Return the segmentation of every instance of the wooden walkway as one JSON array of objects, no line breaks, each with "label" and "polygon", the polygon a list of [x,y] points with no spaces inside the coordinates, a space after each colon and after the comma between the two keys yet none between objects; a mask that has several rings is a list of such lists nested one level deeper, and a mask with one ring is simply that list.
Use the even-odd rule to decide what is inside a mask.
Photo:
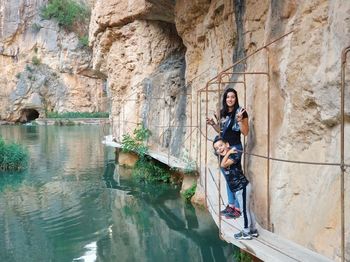
[{"label": "wooden walkway", "polygon": [[[157,152],[159,151],[148,150],[148,155],[157,160],[167,165],[172,168],[177,168],[183,171],[186,167],[186,163],[179,159],[170,155],[163,153]],[[105,135],[105,140],[102,141],[102,143],[112,147],[119,148],[121,148],[121,144],[113,141],[113,137],[110,135],[106,136]]]},{"label": "wooden walkway", "polygon": [[[237,219],[227,219],[222,216],[221,223],[221,228],[222,238],[226,241],[233,244],[260,259],[264,261],[279,262],[289,261],[312,262],[331,262],[332,260],[308,249],[289,240],[283,238],[275,234],[263,229],[257,223],[257,228],[259,232],[260,236],[251,240],[235,240],[234,235],[243,229],[244,225],[243,216]],[[207,175],[207,190],[208,188],[207,205],[208,209],[218,227],[220,226],[218,212],[226,207],[220,200],[220,205],[219,207],[218,190],[217,192],[218,179],[220,179],[221,187],[221,194],[224,199],[224,203],[227,203],[226,185],[223,176],[217,173],[217,167],[209,167]]]},{"label": "wooden walkway", "polygon": [[[260,259],[269,262],[287,262],[291,261],[308,262],[331,262],[332,260],[293,242],[283,238],[262,228],[257,223],[257,228],[259,232],[260,236],[251,240],[237,240],[234,238],[234,234],[240,232],[243,228],[244,222],[242,217],[235,219],[231,219],[221,218],[221,235],[224,240],[242,249]],[[220,179],[221,187],[221,195],[224,199],[224,202],[227,203],[227,198],[225,182],[223,176],[219,174],[217,167],[207,167],[207,191],[208,189],[207,204],[208,210],[211,214],[218,228],[220,224],[218,215],[220,210],[225,209],[225,204],[221,201],[219,202],[217,186],[218,184],[218,179]],[[177,158],[164,154],[150,150],[149,155],[153,158],[173,168],[185,169],[186,164]],[[111,135],[105,137],[103,143],[110,147],[121,148],[121,144],[113,141]],[[205,170],[203,167],[200,174],[204,174]]]}]

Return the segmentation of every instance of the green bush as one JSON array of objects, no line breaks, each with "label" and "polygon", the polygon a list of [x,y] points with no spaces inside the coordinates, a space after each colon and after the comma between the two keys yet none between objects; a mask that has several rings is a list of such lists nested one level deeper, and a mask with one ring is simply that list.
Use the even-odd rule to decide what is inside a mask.
[{"label": "green bush", "polygon": [[157,162],[145,157],[138,159],[132,171],[132,175],[137,179],[140,181],[147,182],[160,182],[169,183],[171,178],[170,173],[168,169],[158,162]]},{"label": "green bush", "polygon": [[132,152],[136,153],[139,157],[139,159],[136,163],[131,174],[140,181],[151,182],[162,182],[169,183],[171,178],[169,168],[165,165],[157,161],[152,160],[151,158],[147,156],[148,151],[148,147],[146,144],[147,139],[150,137],[151,133],[146,127],[140,126],[133,131],[133,135],[127,134],[123,135],[122,140],[121,147],[123,152]]},{"label": "green bush", "polygon": [[236,250],[238,251],[234,252],[233,257],[234,257],[234,261],[241,262],[251,262],[252,260],[252,256],[250,254],[240,250]]},{"label": "green bush", "polygon": [[41,60],[36,56],[33,56],[32,59],[32,64],[37,66],[41,64]]},{"label": "green bush", "polygon": [[88,47],[89,41],[89,40],[87,35],[85,35],[79,38],[79,47],[84,48]]},{"label": "green bush", "polygon": [[41,25],[37,23],[33,23],[31,26],[32,30],[36,33],[40,31],[42,27]]},{"label": "green bush", "polygon": [[194,184],[193,185],[182,193],[183,197],[188,201],[190,201],[193,195],[195,194],[196,188],[196,186],[198,185]]},{"label": "green bush", "polygon": [[151,134],[150,130],[147,129],[142,126],[140,126],[133,131],[133,137],[129,134],[124,134],[122,138],[122,147],[123,152],[133,152],[137,154],[142,158],[143,156],[144,158],[148,151],[148,147],[145,143]]},{"label": "green bush", "polygon": [[34,70],[34,69],[27,64],[25,68],[28,72],[32,73]]},{"label": "green bush", "polygon": [[0,170],[21,170],[27,167],[28,163],[28,153],[21,145],[14,143],[6,144],[2,138],[1,136],[0,139]]},{"label": "green bush", "polygon": [[74,23],[79,21],[81,22],[85,21],[88,16],[89,18],[89,12],[87,7],[79,3],[72,0],[50,0],[49,3],[41,8],[41,17],[48,20],[55,19],[58,23],[61,26],[69,29]]},{"label": "green bush", "polygon": [[109,117],[109,113],[107,112],[95,112],[91,113],[87,112],[67,112],[63,113],[53,112],[47,112],[46,115],[47,118],[107,118]]}]

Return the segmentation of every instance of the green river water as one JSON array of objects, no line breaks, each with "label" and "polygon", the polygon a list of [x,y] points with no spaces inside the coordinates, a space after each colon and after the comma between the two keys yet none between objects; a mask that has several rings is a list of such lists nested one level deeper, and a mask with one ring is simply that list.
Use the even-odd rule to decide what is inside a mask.
[{"label": "green river water", "polygon": [[102,145],[103,129],[98,126],[0,126],[0,135],[7,141],[15,141],[26,146],[30,154],[30,164],[26,171],[19,173],[0,172],[0,261],[4,262],[91,261],[167,261],[232,261],[232,247],[219,239],[217,229],[208,212],[187,204],[181,199],[178,187],[161,184],[154,185],[136,183],[130,176],[130,171],[123,169],[115,164],[113,150]]}]

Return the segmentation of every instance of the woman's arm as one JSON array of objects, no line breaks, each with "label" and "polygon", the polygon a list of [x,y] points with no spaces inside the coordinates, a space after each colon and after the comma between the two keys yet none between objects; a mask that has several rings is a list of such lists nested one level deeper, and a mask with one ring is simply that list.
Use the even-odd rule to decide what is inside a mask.
[{"label": "woman's arm", "polygon": [[215,123],[215,122],[212,118],[210,119],[208,118],[206,119],[207,123],[208,124],[212,126],[216,132],[220,133],[220,128],[219,124]]},{"label": "woman's arm", "polygon": [[248,118],[243,118],[242,120],[238,122],[240,126],[241,133],[245,136],[247,136],[249,132]]},{"label": "woman's arm", "polygon": [[[242,107],[238,113],[237,112],[236,119],[239,124],[241,133],[245,136],[247,136],[249,132],[248,116],[245,109],[243,108]],[[246,116],[244,119],[244,115]]]}]

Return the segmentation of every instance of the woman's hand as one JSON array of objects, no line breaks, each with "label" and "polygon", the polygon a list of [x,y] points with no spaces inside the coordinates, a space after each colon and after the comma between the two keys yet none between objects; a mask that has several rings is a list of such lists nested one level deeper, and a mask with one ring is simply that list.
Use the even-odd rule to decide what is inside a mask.
[{"label": "woman's hand", "polygon": [[212,126],[216,125],[215,120],[214,122],[213,118],[206,118],[207,125],[208,124]]},{"label": "woman's hand", "polygon": [[243,119],[243,113],[247,111],[243,108],[241,108],[239,112],[236,114],[236,118],[237,122],[241,122]]}]

